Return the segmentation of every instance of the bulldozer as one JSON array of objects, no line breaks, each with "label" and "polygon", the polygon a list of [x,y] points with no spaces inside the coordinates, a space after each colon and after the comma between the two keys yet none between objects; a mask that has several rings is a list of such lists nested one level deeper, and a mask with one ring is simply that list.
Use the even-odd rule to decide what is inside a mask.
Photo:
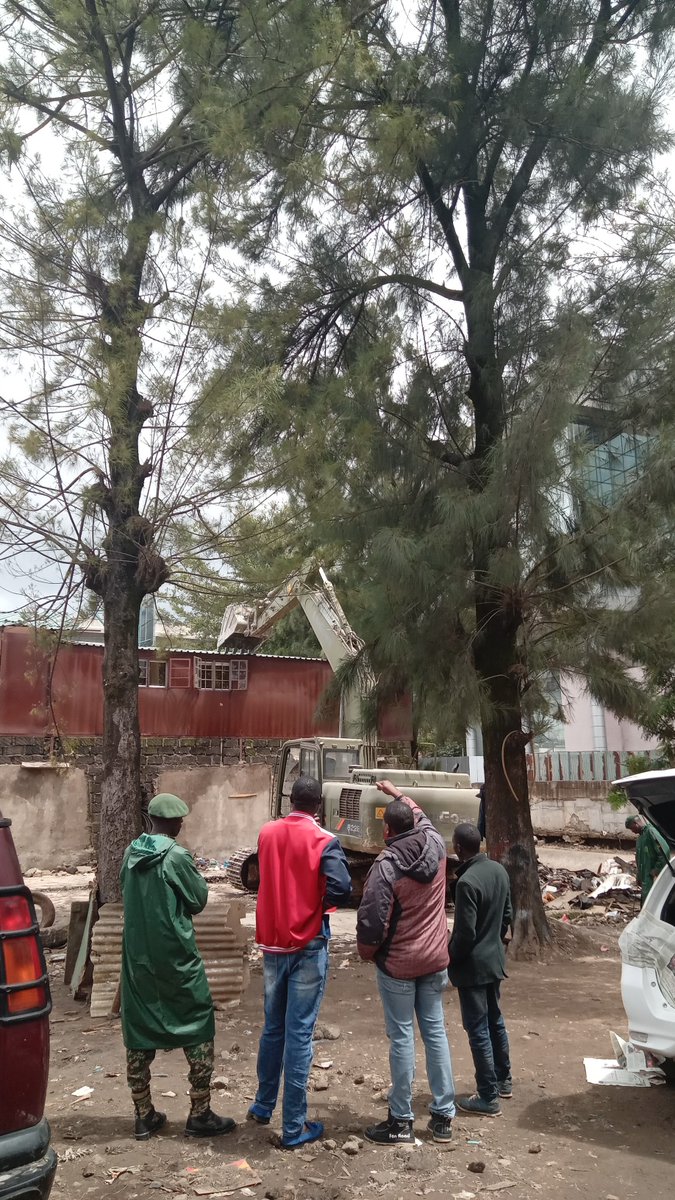
[{"label": "bulldozer", "polygon": [[[322,568],[296,573],[258,605],[236,603],[225,609],[217,648],[258,649],[278,621],[298,605],[302,608],[333,671],[346,661],[360,654],[361,664],[357,685],[341,689],[339,736],[307,737],[285,742],[281,748],[273,777],[270,801],[270,819],[277,819],[289,813],[291,788],[298,776],[310,776],[321,782],[323,801],[319,822],[337,837],[346,853],[352,879],[354,900],[358,902],[370,866],[383,847],[383,818],[387,799],[376,787],[377,781],[387,778],[420,805],[444,839],[449,855],[452,851],[452,834],[457,822],[478,820],[479,797],[467,774],[377,766],[376,738],[362,728],[362,698],[376,681],[363,652],[363,644],[349,624],[333,588]],[[226,878],[238,889],[256,893],[259,879],[256,848],[245,846],[231,855]]]}]

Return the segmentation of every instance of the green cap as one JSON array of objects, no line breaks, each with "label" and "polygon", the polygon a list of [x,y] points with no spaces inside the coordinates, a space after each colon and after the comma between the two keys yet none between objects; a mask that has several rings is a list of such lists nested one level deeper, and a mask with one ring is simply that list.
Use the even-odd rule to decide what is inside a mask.
[{"label": "green cap", "polygon": [[632,825],[638,818],[637,814],[633,814],[626,818],[625,823],[626,828],[630,829]]},{"label": "green cap", "polygon": [[168,819],[182,818],[188,815],[190,810],[183,800],[173,794],[165,793],[161,793],[154,797],[150,802],[148,806],[148,812],[150,816]]}]

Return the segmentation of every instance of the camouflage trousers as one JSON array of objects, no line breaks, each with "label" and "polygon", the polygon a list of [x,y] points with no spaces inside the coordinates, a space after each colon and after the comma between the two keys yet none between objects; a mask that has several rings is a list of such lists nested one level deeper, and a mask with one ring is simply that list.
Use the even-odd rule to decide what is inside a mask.
[{"label": "camouflage trousers", "polygon": [[[196,1116],[202,1115],[208,1110],[210,1102],[210,1083],[214,1065],[214,1041],[207,1042],[182,1048],[189,1066],[188,1077],[190,1085],[191,1115]],[[127,1080],[137,1115],[141,1117],[147,1116],[153,1108],[150,1085],[151,1081],[150,1067],[156,1055],[156,1050],[144,1049],[139,1050],[126,1048],[127,1068]]]}]

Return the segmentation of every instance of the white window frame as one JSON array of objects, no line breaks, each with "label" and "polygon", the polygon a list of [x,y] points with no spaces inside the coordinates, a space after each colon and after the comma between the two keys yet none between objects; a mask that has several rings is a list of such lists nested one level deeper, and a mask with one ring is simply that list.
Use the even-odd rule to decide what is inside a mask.
[{"label": "white window frame", "polygon": [[230,689],[234,691],[248,690],[248,660],[244,658],[230,660],[230,671],[229,675],[230,681]]},{"label": "white window frame", "polygon": [[[204,660],[196,658],[194,662],[194,685],[196,689],[208,691],[230,691],[229,677],[229,666],[227,662],[222,660],[215,661],[211,660]],[[216,670],[220,671],[220,686],[216,686]],[[224,674],[226,672],[226,682],[222,683]]]},{"label": "white window frame", "polygon": [[[166,689],[168,674],[166,660],[162,659],[146,658],[139,658],[139,687],[162,688]],[[157,668],[157,673],[161,673],[163,667],[163,682],[151,682],[153,672],[152,671],[153,666]]]},{"label": "white window frame", "polygon": [[215,660],[203,660],[195,657],[193,682],[196,690],[215,691],[238,691],[247,690],[248,684],[248,663],[245,659]]}]

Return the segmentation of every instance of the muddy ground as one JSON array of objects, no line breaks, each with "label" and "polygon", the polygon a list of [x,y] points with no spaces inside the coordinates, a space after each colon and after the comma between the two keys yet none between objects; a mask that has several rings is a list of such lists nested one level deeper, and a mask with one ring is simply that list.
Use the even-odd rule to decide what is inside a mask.
[{"label": "muddy ground", "polygon": [[[255,1086],[255,1062],[262,1007],[262,973],[254,955],[250,986],[239,1007],[217,1015],[215,1109],[239,1121],[235,1133],[209,1143],[185,1140],[182,1131],[188,1107],[184,1057],[179,1052],[158,1054],[154,1071],[154,1100],[169,1116],[165,1132],[147,1144],[134,1142],[119,1021],[90,1019],[85,1005],[76,1004],[62,983],[62,952],[49,953],[54,994],[51,1073],[47,1110],[60,1163],[53,1196],[136,1199],[167,1195],[191,1200],[225,1178],[224,1164],[244,1158],[253,1169],[250,1190],[242,1194],[286,1200],[349,1200],[353,1197],[451,1197],[468,1200],[485,1192],[521,1200],[539,1195],[548,1200],[568,1200],[579,1195],[608,1200],[656,1200],[669,1194],[674,1153],[675,1089],[661,1087],[639,1090],[589,1086],[585,1081],[583,1056],[610,1057],[609,1029],[624,1033],[615,928],[594,929],[575,958],[552,953],[544,964],[511,963],[503,994],[514,1068],[514,1097],[497,1120],[458,1115],[451,1146],[434,1146],[425,1130],[429,1097],[420,1052],[415,1102],[419,1143],[415,1148],[377,1148],[365,1142],[354,1156],[341,1150],[348,1137],[386,1114],[387,1046],[373,968],[359,962],[353,951],[353,914],[340,914],[333,943],[330,979],[319,1023],[340,1027],[338,1040],[317,1042],[309,1115],[325,1122],[327,1141],[292,1154],[273,1146],[278,1119],[266,1130],[244,1120]],[[472,1089],[472,1068],[455,994],[450,989],[445,1002],[458,1092]],[[57,898],[63,907],[81,881],[73,878]],[[85,1084],[95,1090],[89,1099],[78,1100],[71,1094]],[[485,1164],[481,1174],[469,1170],[474,1163]]]}]

